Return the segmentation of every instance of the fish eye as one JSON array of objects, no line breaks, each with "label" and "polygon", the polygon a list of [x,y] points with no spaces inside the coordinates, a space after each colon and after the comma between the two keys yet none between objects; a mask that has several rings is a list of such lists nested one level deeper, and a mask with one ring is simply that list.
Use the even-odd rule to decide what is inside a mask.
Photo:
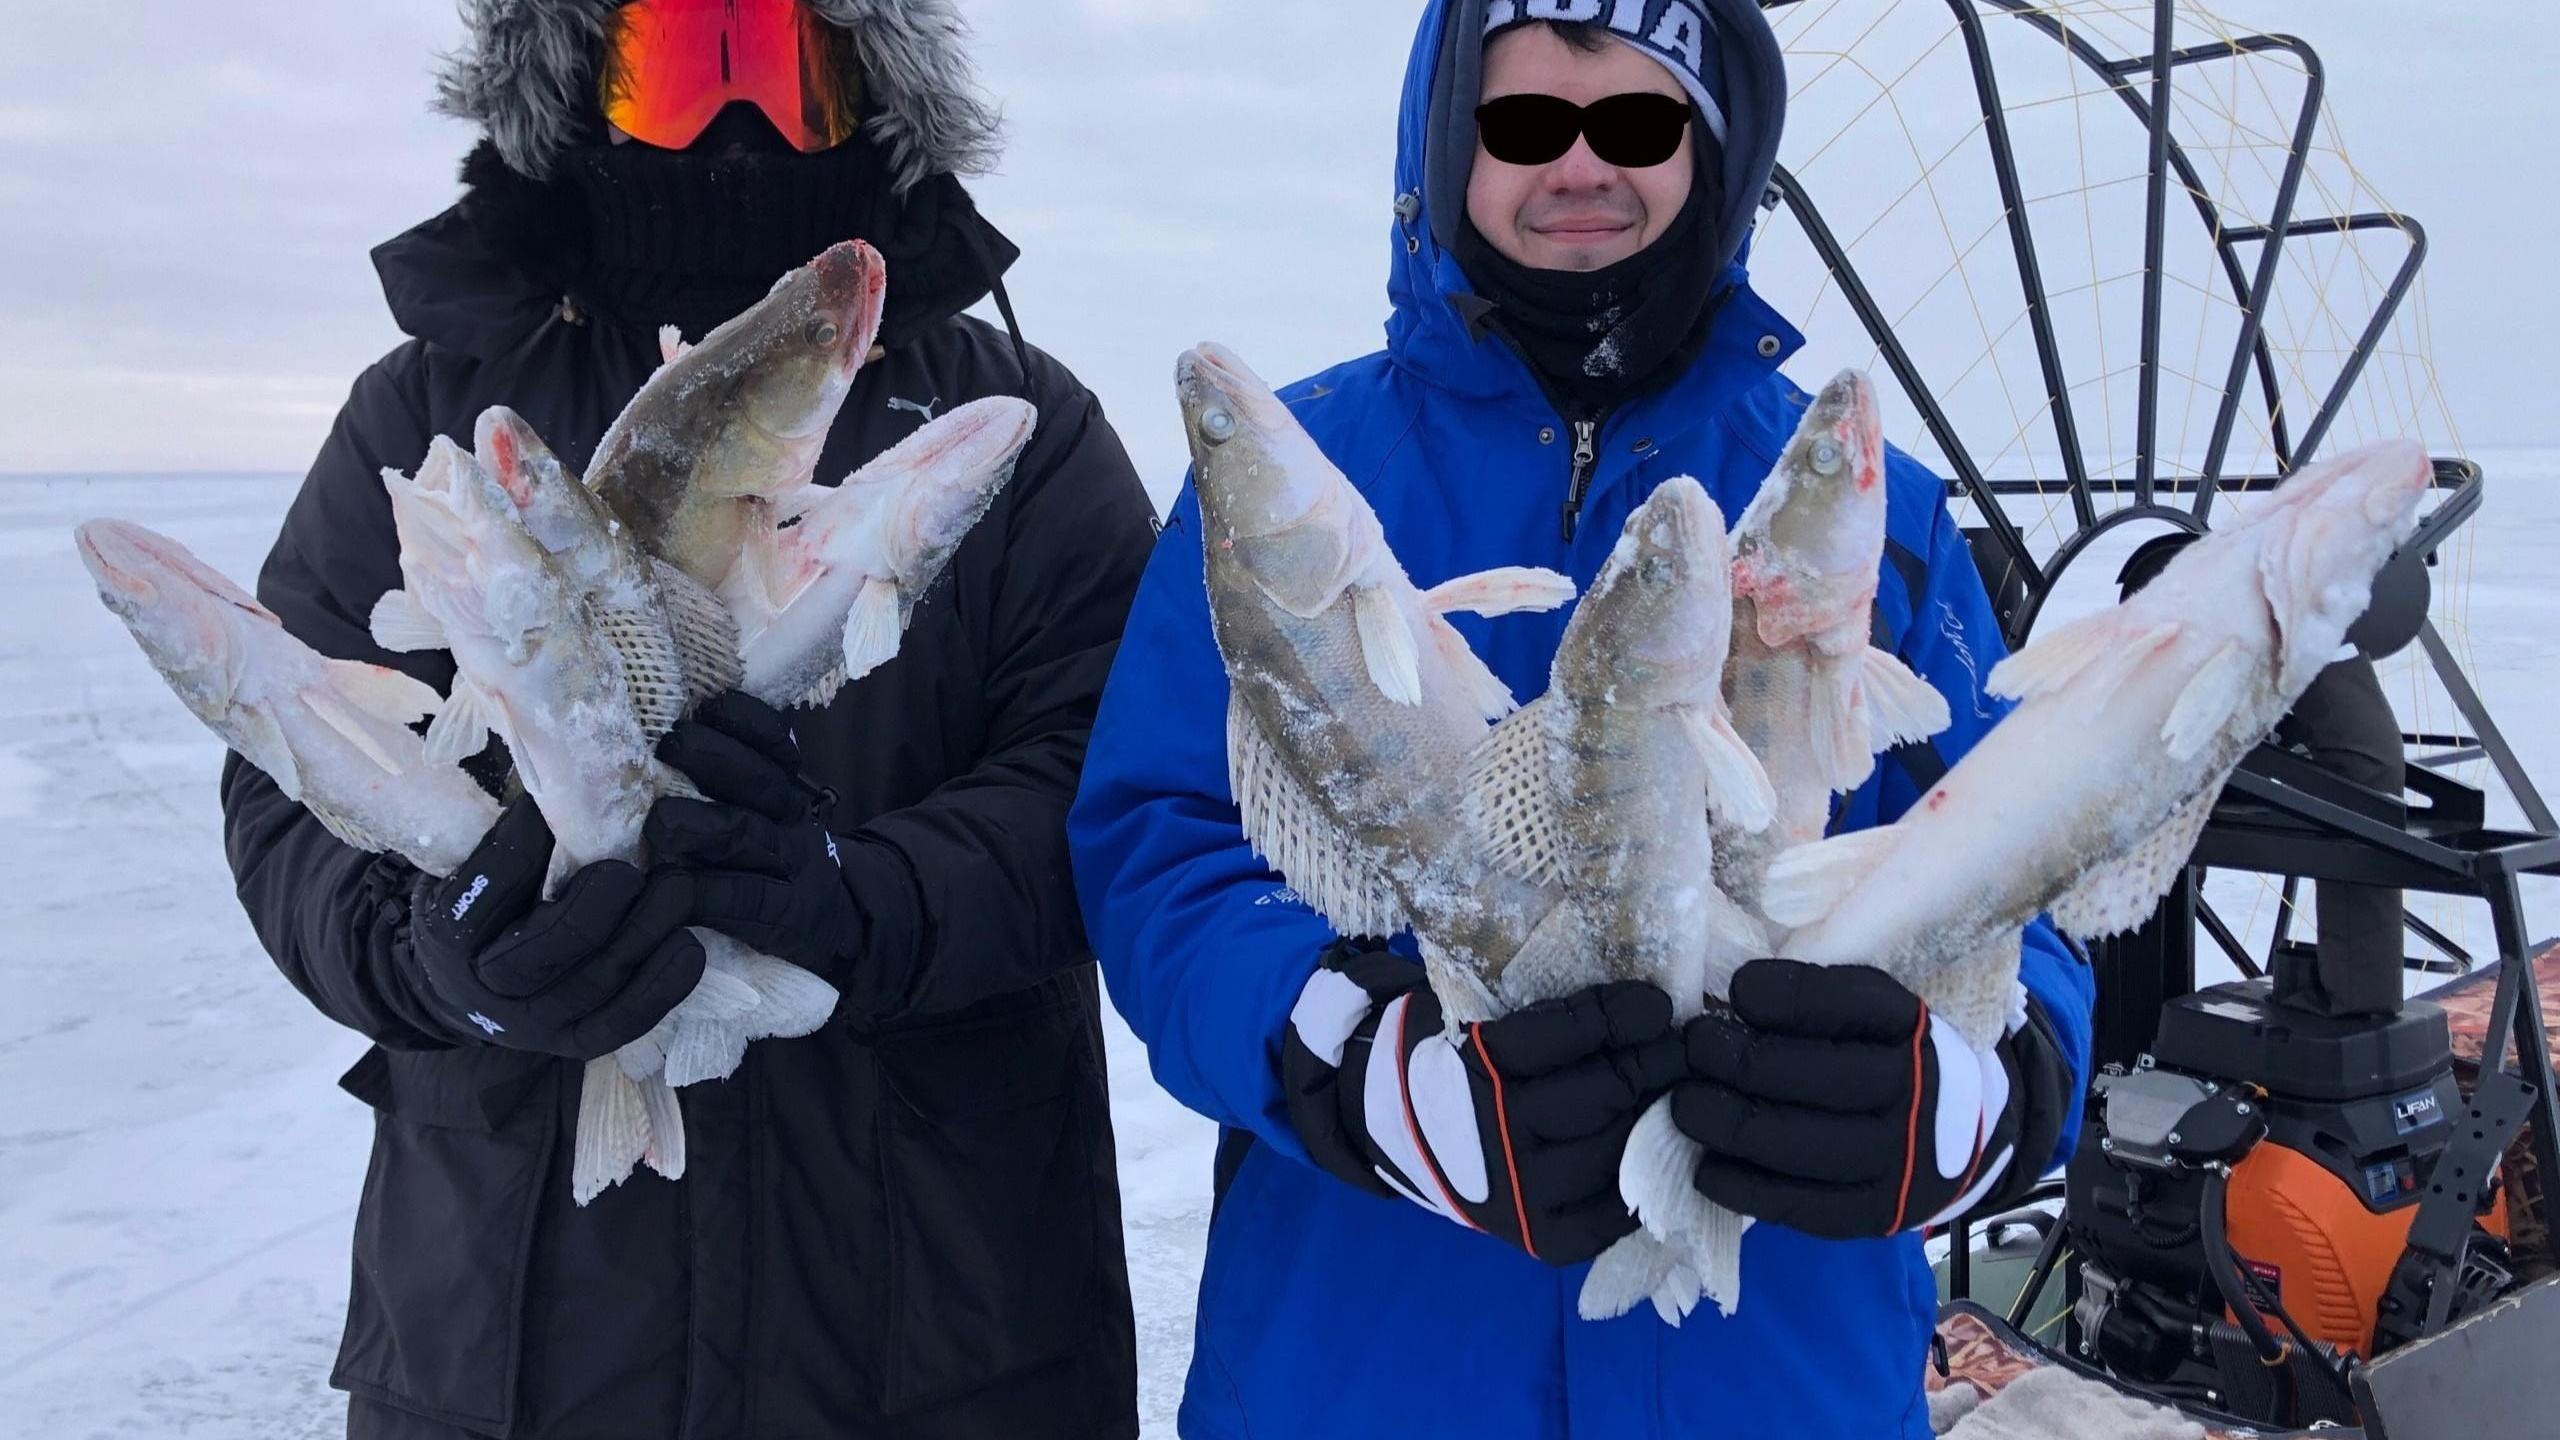
[{"label": "fish eye", "polygon": [[820,317],[811,322],[806,333],[811,344],[822,348],[834,345],[839,337],[839,330],[832,318]]},{"label": "fish eye", "polygon": [[1816,442],[1812,448],[1810,458],[1812,466],[1818,473],[1827,476],[1836,474],[1841,468],[1844,456],[1841,448],[1836,441],[1826,438]]},{"label": "fish eye", "polygon": [[1213,444],[1219,444],[1233,438],[1237,431],[1236,421],[1229,412],[1221,408],[1210,408],[1201,415],[1200,426],[1204,438]]}]

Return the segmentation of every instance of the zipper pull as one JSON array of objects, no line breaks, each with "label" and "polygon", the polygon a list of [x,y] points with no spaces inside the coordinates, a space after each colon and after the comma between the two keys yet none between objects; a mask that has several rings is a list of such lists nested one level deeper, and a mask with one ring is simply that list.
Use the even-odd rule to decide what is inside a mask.
[{"label": "zipper pull", "polygon": [[1587,497],[1596,460],[1596,434],[1599,421],[1592,419],[1573,421],[1574,449],[1567,501],[1562,508],[1561,525],[1562,538],[1569,543],[1576,538],[1579,513]]}]

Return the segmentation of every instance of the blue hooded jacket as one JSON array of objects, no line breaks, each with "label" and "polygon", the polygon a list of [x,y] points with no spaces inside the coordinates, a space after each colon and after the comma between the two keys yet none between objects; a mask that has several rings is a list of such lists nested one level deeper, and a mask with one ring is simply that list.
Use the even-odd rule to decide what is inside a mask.
[{"label": "blue hooded jacket", "polygon": [[[1095,728],[1070,828],[1079,893],[1113,1000],[1148,1049],[1156,1079],[1186,1105],[1254,1139],[1214,1215],[1180,1431],[1195,1440],[1460,1434],[1476,1437],[1783,1435],[1881,1440],[1928,1435],[1920,1383],[1937,1304],[1918,1236],[1840,1244],[1762,1223],[1748,1233],[1740,1316],[1703,1307],[1675,1329],[1644,1308],[1612,1322],[1583,1322],[1574,1307],[1586,1266],[1555,1268],[1404,1201],[1376,1198],[1314,1168],[1287,1117],[1278,1061],[1292,1005],[1334,935],[1248,849],[1226,781],[1226,681],[1207,615],[1197,501],[1187,485],[1167,522],[1138,596]],[[1701,0],[1720,28],[1733,129],[1715,263],[1733,281],[1703,352],[1673,384],[1608,416],[1575,538],[1558,523],[1572,465],[1572,437],[1522,361],[1499,338],[1475,338],[1450,299],[1470,290],[1432,215],[1462,203],[1464,180],[1432,155],[1467,153],[1486,0],[1435,0],[1425,11],[1402,101],[1388,348],[1288,387],[1282,399],[1379,513],[1388,540],[1418,586],[1501,565],[1546,565],[1589,583],[1636,505],[1664,478],[1695,474],[1727,516],[1740,515],[1792,433],[1808,398],[1777,371],[1802,338],[1749,290],[1736,259],[1777,144],[1783,62],[1750,0]],[[1895,752],[1841,809],[1841,830],[1895,818],[2006,711],[1981,685],[2004,651],[1997,626],[1939,480],[1900,454],[1889,463],[1889,537],[1876,606],[1878,638],[1949,697],[1955,725],[1933,742]],[[2041,923],[2025,932],[2023,978],[2085,1081],[2093,988],[2087,968]],[[1491,668],[1524,700],[1541,692],[1569,612],[1454,621]]]}]

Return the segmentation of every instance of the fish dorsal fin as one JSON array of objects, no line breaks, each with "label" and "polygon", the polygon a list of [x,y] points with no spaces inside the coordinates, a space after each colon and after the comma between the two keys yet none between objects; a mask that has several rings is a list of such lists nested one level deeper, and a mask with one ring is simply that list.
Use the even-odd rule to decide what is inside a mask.
[{"label": "fish dorsal fin", "polygon": [[426,759],[432,765],[458,764],[484,750],[497,721],[497,712],[484,691],[466,677],[457,677],[451,692],[436,715],[426,735]]},{"label": "fish dorsal fin", "polygon": [[1705,764],[1709,808],[1719,822],[1753,833],[1766,829],[1776,816],[1776,794],[1764,767],[1735,729],[1724,703],[1719,699],[1711,705],[1684,705],[1677,710],[1689,739]]},{"label": "fish dorsal fin", "polygon": [[1563,807],[1553,784],[1548,729],[1553,701],[1542,699],[1508,716],[1479,742],[1469,759],[1465,808],[1468,821],[1491,864],[1532,883],[1553,884],[1563,880],[1571,847]]},{"label": "fish dorsal fin", "polygon": [[1902,744],[1928,739],[1946,730],[1953,720],[1947,698],[1894,654],[1870,646],[1864,651],[1861,677],[1865,707],[1870,728],[1869,745],[1872,752],[1881,753]]},{"label": "fish dorsal fin", "polygon": [[1368,676],[1385,697],[1399,704],[1419,704],[1421,697],[1418,650],[1412,628],[1393,594],[1384,585],[1362,584],[1351,590],[1356,628]]},{"label": "fish dorsal fin", "polygon": [[660,595],[685,679],[688,706],[737,687],[743,676],[737,621],[729,609],[709,588],[673,564],[652,556],[648,564]]},{"label": "fish dorsal fin", "polygon": [[897,655],[903,635],[903,603],[896,584],[889,579],[874,576],[865,580],[847,615],[843,632],[843,651],[847,683],[861,678]]},{"label": "fish dorsal fin", "polygon": [[681,327],[673,324],[660,326],[657,335],[663,364],[671,364],[693,347],[683,339]]},{"label": "fish dorsal fin", "polygon": [[2037,639],[1993,668],[1985,687],[1990,695],[2024,701],[2060,690],[2104,660],[2120,671],[2178,637],[2182,628],[2172,621],[2144,626],[2125,608],[2120,606],[2080,619]]},{"label": "fish dorsal fin", "polygon": [[1784,851],[1771,862],[1764,879],[1760,910],[1770,921],[1783,928],[1800,928],[1826,916],[1884,862],[1898,846],[1899,837],[1893,827],[1881,827],[1837,836]]},{"label": "fish dorsal fin", "polygon": [[1443,617],[1434,614],[1429,621],[1430,638],[1471,706],[1487,721],[1498,721],[1516,709],[1516,698],[1466,642],[1463,636]]},{"label": "fish dorsal fin", "polygon": [[2170,758],[2183,761],[2196,758],[2246,704],[2257,685],[2260,668],[2246,645],[2235,637],[2216,650],[2185,686],[2164,725],[2160,736]]},{"label": "fish dorsal fin", "polygon": [[1551,611],[1571,601],[1578,591],[1573,581],[1558,572],[1538,567],[1501,567],[1451,579],[1423,593],[1424,609],[1435,616],[1463,612],[1492,617],[1514,613]]},{"label": "fish dorsal fin", "polygon": [[445,627],[423,608],[410,593],[403,589],[387,591],[377,602],[370,613],[370,628],[373,640],[384,649],[396,653],[408,653],[446,648],[449,642]]},{"label": "fish dorsal fin", "polygon": [[2171,887],[2192,856],[2221,788],[2213,785],[2179,806],[2159,828],[2131,849],[2085,870],[2049,909],[2056,926],[2068,934],[2096,939],[2136,928],[2152,916],[2159,898]]},{"label": "fish dorsal fin", "polygon": [[1407,928],[1396,894],[1367,849],[1349,837],[1289,770],[1244,703],[1231,697],[1228,718],[1229,782],[1240,812],[1243,831],[1253,849],[1342,935],[1391,936]]},{"label": "fish dorsal fin", "polygon": [[689,691],[685,668],[667,617],[658,611],[617,606],[596,608],[592,613],[593,628],[620,660],[628,700],[645,738],[655,740],[668,732],[685,711]]},{"label": "fish dorsal fin", "polygon": [[312,715],[358,750],[388,775],[406,774],[408,768],[391,751],[390,746],[408,738],[404,721],[387,720],[350,706],[344,692],[332,686],[316,685],[303,687],[298,696]]}]

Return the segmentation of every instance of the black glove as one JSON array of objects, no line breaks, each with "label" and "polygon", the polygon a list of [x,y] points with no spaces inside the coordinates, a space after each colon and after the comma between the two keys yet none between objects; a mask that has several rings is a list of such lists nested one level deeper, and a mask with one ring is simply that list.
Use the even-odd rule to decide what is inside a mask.
[{"label": "black glove", "polygon": [[1591,1259],[1637,1225],[1618,1192],[1618,1167],[1629,1133],[1641,1112],[1683,1074],[1682,1047],[1666,994],[1635,982],[1604,985],[1443,1034],[1443,1011],[1414,963],[1392,954],[1345,944],[1329,952],[1294,1009],[1282,1061],[1293,1123],[1312,1156],[1330,1172],[1379,1196],[1398,1195],[1560,1266]]},{"label": "black glove", "polygon": [[1695,1181],[1700,1193],[1730,1210],[1830,1239],[1881,1238],[2012,1201],[2035,1183],[2058,1140],[2074,1098],[2072,1070],[2045,1020],[2020,989],[2005,1036],[1987,1052],[1974,1048],[1900,983],[1871,966],[1820,967],[1771,958],[1742,966],[1730,987],[1731,1010],[1702,1016],[1685,1027],[1690,1078],[1674,1091],[1672,1114],[1679,1129],[1704,1150]]},{"label": "black glove", "polygon": [[511,803],[467,861],[448,879],[419,878],[411,895],[406,956],[413,990],[443,1027],[459,1038],[580,1059],[605,1055],[647,1033],[696,987],[706,962],[702,946],[685,928],[693,896],[685,875],[609,861],[591,864],[569,875],[555,900],[541,900],[542,883],[553,851],[553,835],[529,797]]},{"label": "black glove", "polygon": [[657,754],[701,789],[707,800],[662,799],[644,822],[644,838],[656,862],[685,868],[693,876],[693,922],[720,931],[758,950],[826,976],[858,948],[863,923],[842,875],[837,847],[823,820],[834,798],[801,775],[797,744],[783,715],[742,692],[732,691],[707,701],[662,739]]}]

